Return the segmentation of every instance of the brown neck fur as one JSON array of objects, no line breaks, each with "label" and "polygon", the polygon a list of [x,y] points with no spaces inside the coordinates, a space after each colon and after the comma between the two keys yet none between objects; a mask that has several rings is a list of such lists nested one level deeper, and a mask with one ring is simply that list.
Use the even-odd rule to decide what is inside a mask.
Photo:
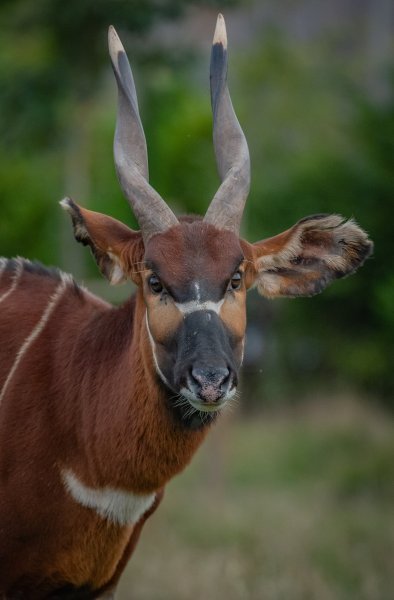
[{"label": "brown neck fur", "polygon": [[192,431],[176,420],[169,407],[170,392],[165,389],[156,375],[145,319],[145,304],[140,291],[122,307],[104,311],[90,319],[78,340],[66,373],[70,398],[75,404],[78,422],[74,422],[72,438],[76,437],[72,463],[65,465],[78,473],[87,485],[118,487],[140,493],[148,493],[163,487],[169,479],[185,467],[206,435],[207,427]]}]

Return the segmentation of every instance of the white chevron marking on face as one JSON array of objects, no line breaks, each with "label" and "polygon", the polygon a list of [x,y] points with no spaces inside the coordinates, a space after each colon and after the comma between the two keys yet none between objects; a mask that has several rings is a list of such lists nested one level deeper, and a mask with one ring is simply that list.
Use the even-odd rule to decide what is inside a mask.
[{"label": "white chevron marking on face", "polygon": [[175,302],[176,307],[185,315],[198,311],[212,311],[219,315],[220,314],[220,310],[224,302],[224,299],[217,302],[209,301],[210,300],[204,301],[194,300],[182,303]]},{"label": "white chevron marking on face", "polygon": [[175,302],[175,305],[181,313],[185,315],[198,311],[212,311],[219,315],[220,309],[224,302],[224,298],[219,301],[215,302],[210,300],[201,300],[201,284],[198,280],[191,283],[192,293],[191,295],[192,299],[184,302]]}]

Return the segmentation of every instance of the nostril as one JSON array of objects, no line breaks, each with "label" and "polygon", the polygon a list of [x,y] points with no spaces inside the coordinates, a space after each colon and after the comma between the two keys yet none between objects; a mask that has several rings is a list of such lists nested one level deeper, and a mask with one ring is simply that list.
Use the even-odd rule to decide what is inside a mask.
[{"label": "nostril", "polygon": [[228,368],[223,368],[220,374],[220,379],[218,383],[218,385],[223,385],[227,383],[230,377],[230,372]]},{"label": "nostril", "polygon": [[191,374],[194,380],[198,382],[199,385],[203,387],[208,385],[216,387],[220,387],[222,385],[227,382],[230,376],[230,372],[228,368],[224,367],[210,368],[200,368],[196,367],[191,369]]}]

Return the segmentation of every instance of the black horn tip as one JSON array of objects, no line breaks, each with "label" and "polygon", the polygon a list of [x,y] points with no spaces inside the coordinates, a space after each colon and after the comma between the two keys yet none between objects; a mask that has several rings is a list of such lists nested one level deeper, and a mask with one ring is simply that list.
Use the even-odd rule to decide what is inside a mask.
[{"label": "black horn tip", "polygon": [[227,66],[227,51],[221,43],[212,45],[211,56],[211,77],[215,77],[219,76],[224,77],[226,76]]}]

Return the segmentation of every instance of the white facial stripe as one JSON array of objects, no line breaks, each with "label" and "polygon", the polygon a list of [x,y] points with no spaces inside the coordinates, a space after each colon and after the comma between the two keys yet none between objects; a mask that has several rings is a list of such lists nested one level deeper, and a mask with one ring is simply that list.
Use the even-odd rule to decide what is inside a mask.
[{"label": "white facial stripe", "polygon": [[181,313],[185,315],[198,311],[212,311],[219,315],[220,309],[224,302],[224,298],[217,302],[209,300],[203,301],[201,299],[201,285],[199,281],[194,281],[192,284],[192,289],[194,292],[194,298],[185,302],[175,302],[175,305]]},{"label": "white facial stripe", "polygon": [[220,314],[220,310],[225,300],[223,299],[217,302],[209,301],[202,302],[198,300],[189,301],[183,303],[175,302],[176,307],[185,315],[198,311],[212,311],[219,315]]},{"label": "white facial stripe", "polygon": [[152,352],[153,357],[156,371],[164,383],[169,387],[171,387],[168,381],[160,369],[155,352],[155,342],[151,333],[149,326],[147,311],[146,310],[145,316],[148,335],[151,346]]},{"label": "white facial stripe", "polygon": [[[23,263],[21,259],[17,259],[17,265],[15,271],[15,272],[12,277],[12,283],[9,289],[4,293],[0,296],[0,303],[4,301],[16,288],[19,282],[19,280],[23,271]],[[2,268],[5,268],[5,264],[4,267]]]},{"label": "white facial stripe", "polygon": [[54,293],[50,298],[48,303],[40,319],[32,331],[22,344],[17,354],[14,362],[8,374],[0,393],[0,405],[7,390],[8,385],[16,371],[23,357],[26,353],[31,345],[43,330],[58,302],[67,287],[69,281],[67,277],[62,277],[61,281],[57,287]]},{"label": "white facial stripe", "polygon": [[200,286],[199,282],[195,282],[194,285],[194,286],[196,293],[196,298],[197,302],[200,302],[201,298],[201,295]]},{"label": "white facial stripe", "polygon": [[152,505],[155,499],[155,494],[139,495],[122,490],[109,487],[99,488],[93,488],[85,485],[77,478],[71,470],[66,470],[62,472],[63,481],[67,490],[76,501],[83,506],[94,510],[102,517],[116,524],[124,526],[124,525],[137,523],[141,517]]}]

